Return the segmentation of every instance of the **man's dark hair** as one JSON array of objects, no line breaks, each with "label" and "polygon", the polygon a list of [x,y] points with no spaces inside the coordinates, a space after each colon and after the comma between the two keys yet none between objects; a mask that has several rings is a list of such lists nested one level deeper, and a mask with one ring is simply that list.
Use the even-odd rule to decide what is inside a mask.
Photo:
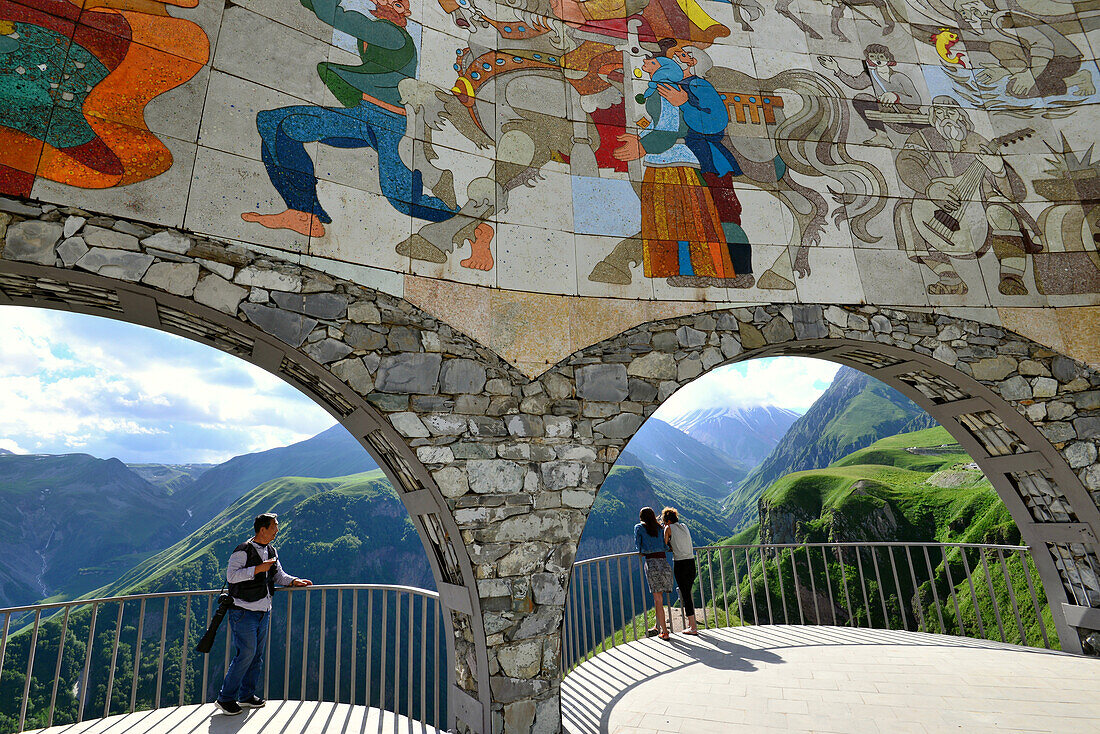
[{"label": "man's dark hair", "polygon": [[880,54],[886,56],[889,67],[896,65],[895,57],[890,49],[886,45],[874,43],[865,47],[864,52],[865,58],[869,58],[870,54]]},{"label": "man's dark hair", "polygon": [[259,530],[267,528],[271,526],[271,524],[277,521],[277,515],[274,513],[264,513],[257,516],[254,521],[254,532],[259,532]]}]

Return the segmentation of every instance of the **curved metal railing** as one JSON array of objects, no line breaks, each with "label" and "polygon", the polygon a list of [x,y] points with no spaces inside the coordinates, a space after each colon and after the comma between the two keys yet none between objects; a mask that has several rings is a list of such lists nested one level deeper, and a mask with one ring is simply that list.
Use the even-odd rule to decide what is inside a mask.
[{"label": "curved metal railing", "polygon": [[[1028,546],[952,543],[851,542],[827,543],[719,545],[695,548],[697,571],[693,593],[699,628],[765,624],[837,625],[934,632],[1052,648],[1058,641],[1048,636],[1049,610]],[[623,643],[639,639],[656,621],[652,595],[648,592],[639,554],[619,553],[575,562],[566,603],[561,660],[565,672],[594,654]],[[673,607],[677,591],[663,597],[669,621],[675,610],[683,624],[683,606]]]},{"label": "curved metal railing", "polygon": [[[0,691],[19,692],[19,696],[0,695],[0,732],[14,732],[146,709],[213,702],[230,659],[229,620],[223,621],[213,652],[203,656],[194,649],[216,609],[217,589],[122,596],[0,609]],[[395,712],[445,730],[449,724],[447,698],[453,670],[437,593],[415,587],[357,584],[280,589],[276,594],[265,651],[263,697],[362,704]]]}]

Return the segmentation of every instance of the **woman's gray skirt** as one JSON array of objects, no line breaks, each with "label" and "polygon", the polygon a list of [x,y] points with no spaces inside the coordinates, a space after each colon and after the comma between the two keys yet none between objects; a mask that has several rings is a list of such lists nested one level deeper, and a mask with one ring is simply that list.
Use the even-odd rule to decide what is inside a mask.
[{"label": "woman's gray skirt", "polygon": [[657,558],[645,558],[645,574],[652,593],[670,593],[674,587],[674,579],[672,569],[665,557],[659,557]]}]

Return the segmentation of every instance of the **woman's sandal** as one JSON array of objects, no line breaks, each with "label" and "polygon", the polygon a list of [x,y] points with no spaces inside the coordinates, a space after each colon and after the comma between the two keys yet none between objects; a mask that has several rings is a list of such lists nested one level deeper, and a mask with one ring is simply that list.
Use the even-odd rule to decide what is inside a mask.
[{"label": "woman's sandal", "polygon": [[670,637],[669,632],[665,631],[667,632],[662,632],[658,637],[662,640],[669,640]]},{"label": "woman's sandal", "polygon": [[646,630],[646,636],[649,637],[657,636],[659,632],[659,628],[655,627]]},{"label": "woman's sandal", "polygon": [[692,636],[698,636],[699,634],[698,630],[693,631],[691,630],[684,630],[681,634]]}]

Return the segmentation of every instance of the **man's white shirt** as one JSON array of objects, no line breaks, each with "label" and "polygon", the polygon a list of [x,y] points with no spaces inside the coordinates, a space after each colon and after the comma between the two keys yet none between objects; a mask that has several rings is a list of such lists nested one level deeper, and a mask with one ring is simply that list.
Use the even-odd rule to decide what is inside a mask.
[{"label": "man's white shirt", "polygon": [[[256,566],[247,566],[248,560],[248,555],[244,550],[234,551],[228,562],[227,573],[227,581],[232,584],[242,583],[254,579]],[[268,590],[264,598],[250,602],[234,597],[234,607],[253,611],[266,612],[271,610],[272,604],[272,598]],[[280,561],[276,560],[274,567],[275,573],[275,585],[280,586],[288,586],[297,578],[283,572]],[[274,557],[274,553],[270,545],[262,546],[250,539],[251,545],[256,549],[262,561],[267,561]]]}]

